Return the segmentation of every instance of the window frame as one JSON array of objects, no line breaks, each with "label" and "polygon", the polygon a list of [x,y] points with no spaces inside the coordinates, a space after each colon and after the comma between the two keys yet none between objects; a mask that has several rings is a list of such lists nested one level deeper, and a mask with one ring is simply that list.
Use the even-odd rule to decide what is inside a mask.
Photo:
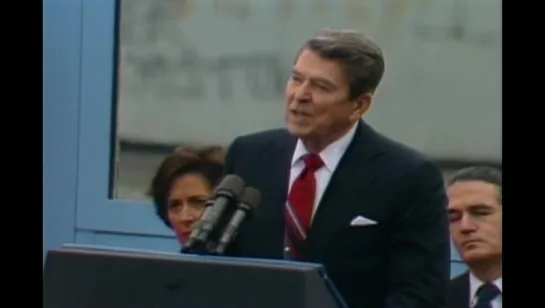
[{"label": "window frame", "polygon": [[110,198],[112,187],[111,173],[116,169],[116,161],[111,159],[116,150],[114,139],[116,135],[115,123],[117,98],[116,88],[117,68],[118,18],[120,0],[83,0],[82,15],[81,45],[80,108],[78,182],[76,225],[78,230],[91,230],[96,232],[123,233],[170,237],[174,234],[158,218],[150,202],[116,199]]}]

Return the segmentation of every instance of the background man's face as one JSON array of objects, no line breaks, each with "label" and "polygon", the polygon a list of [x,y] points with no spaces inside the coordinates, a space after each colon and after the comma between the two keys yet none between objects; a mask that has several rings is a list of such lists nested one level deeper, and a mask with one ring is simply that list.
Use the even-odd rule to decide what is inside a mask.
[{"label": "background man's face", "polygon": [[476,262],[493,258],[501,258],[502,254],[502,209],[500,193],[496,186],[482,181],[462,181],[453,184],[448,189],[449,204],[448,208],[450,224],[450,233],[456,247],[460,255],[465,262]]}]

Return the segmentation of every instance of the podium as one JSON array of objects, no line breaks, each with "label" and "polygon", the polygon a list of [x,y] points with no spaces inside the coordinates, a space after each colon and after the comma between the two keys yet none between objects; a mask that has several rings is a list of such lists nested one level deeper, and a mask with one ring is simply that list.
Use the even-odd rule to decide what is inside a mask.
[{"label": "podium", "polygon": [[347,306],[325,273],[323,266],[319,264],[273,260],[175,254],[146,251],[87,246],[70,245],[58,250],[49,251],[46,258],[43,279],[43,308],[50,308],[238,308],[334,308]]}]

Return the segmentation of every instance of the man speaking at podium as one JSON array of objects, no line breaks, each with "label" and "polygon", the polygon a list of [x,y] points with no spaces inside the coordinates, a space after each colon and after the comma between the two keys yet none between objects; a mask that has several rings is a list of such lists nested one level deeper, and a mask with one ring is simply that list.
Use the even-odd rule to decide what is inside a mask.
[{"label": "man speaking at podium", "polygon": [[279,259],[288,257],[295,260],[323,263],[330,277],[350,307],[373,308],[437,308],[445,305],[450,253],[446,199],[441,171],[421,154],[374,131],[362,118],[371,107],[374,93],[383,75],[385,64],[380,48],[363,34],[346,30],[325,30],[305,42],[298,54],[285,92],[287,129],[270,130],[236,138],[228,151],[226,173],[238,175],[262,192],[262,201],[255,214],[242,228],[227,254],[233,256]]}]

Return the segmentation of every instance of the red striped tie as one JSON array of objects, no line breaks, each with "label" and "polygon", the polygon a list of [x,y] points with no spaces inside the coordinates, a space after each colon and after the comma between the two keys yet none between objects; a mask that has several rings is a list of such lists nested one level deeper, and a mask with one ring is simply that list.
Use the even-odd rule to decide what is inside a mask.
[{"label": "red striped tie", "polygon": [[304,158],[305,168],[294,182],[289,193],[288,200],[284,210],[286,223],[286,239],[290,252],[291,258],[297,260],[304,260],[303,248],[306,241],[306,234],[310,227],[313,208],[316,195],[316,183],[315,172],[323,166],[323,162],[318,154],[309,154]]}]

